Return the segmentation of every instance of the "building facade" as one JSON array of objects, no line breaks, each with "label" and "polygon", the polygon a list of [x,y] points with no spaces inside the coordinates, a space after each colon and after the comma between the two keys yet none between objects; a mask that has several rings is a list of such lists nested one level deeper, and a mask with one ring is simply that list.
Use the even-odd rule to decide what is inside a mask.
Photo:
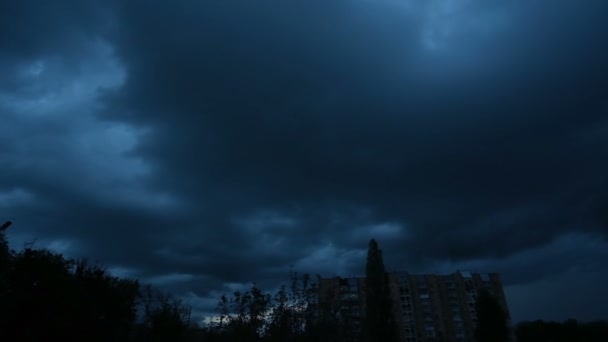
[{"label": "building facade", "polygon": [[[477,320],[475,305],[479,290],[486,289],[497,298],[507,315],[510,324],[510,316],[499,275],[495,273],[475,273],[459,271],[448,275],[439,275],[429,274],[415,275],[404,272],[388,273],[388,281],[393,313],[399,325],[400,338],[401,342],[470,342],[475,340],[474,333]],[[332,278],[321,278],[319,286],[321,300],[336,309],[342,319],[347,321],[352,328],[353,341],[360,335],[365,312],[365,278],[357,277],[345,278],[336,277]]]},{"label": "building facade", "polygon": [[319,287],[321,307],[330,308],[328,311],[333,315],[338,317],[341,323],[348,327],[344,333],[346,340],[357,341],[362,332],[363,319],[365,315],[365,279],[360,277],[350,277],[348,278],[335,277],[331,278],[320,278]]}]

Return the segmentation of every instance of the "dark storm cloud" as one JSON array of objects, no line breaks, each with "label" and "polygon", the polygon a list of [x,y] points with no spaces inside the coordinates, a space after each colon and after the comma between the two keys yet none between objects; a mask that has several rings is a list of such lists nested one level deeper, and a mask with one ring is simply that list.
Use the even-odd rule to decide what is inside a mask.
[{"label": "dark storm cloud", "polygon": [[[140,13],[140,6],[126,9],[129,18],[119,53],[134,70],[120,96],[134,102],[130,110],[140,120],[160,120],[154,140],[143,144],[140,152],[160,164],[162,186],[182,189],[198,198],[212,198],[213,204],[238,210],[306,204],[309,208],[334,207],[336,202],[346,202],[415,224],[422,236],[437,229],[462,227],[530,201],[555,202],[562,196],[579,196],[577,188],[602,186],[603,157],[592,156],[578,139],[595,125],[604,124],[606,81],[598,76],[606,72],[604,38],[594,33],[603,27],[597,1],[591,4],[588,11],[571,17],[564,1],[549,7],[489,5],[480,8],[506,12],[506,28],[476,46],[454,32],[455,50],[461,37],[470,52],[424,51],[419,37],[424,29],[424,14],[378,4],[359,7],[339,1],[326,6],[315,3],[279,5],[236,5],[232,2],[200,8],[197,2]],[[539,239],[519,239],[502,250],[484,243],[463,258],[482,253],[506,253],[540,244],[565,227],[562,223],[560,203],[545,210],[550,212],[526,223],[536,226],[557,226]],[[484,60],[482,68],[451,78],[467,60]],[[495,234],[473,233],[472,238],[487,234],[490,242],[497,242]],[[415,74],[424,69],[439,69],[428,76]],[[475,14],[454,13],[459,16],[475,18]],[[527,224],[519,224],[519,229],[529,231]],[[463,61],[449,61],[453,54]],[[124,115],[116,108],[113,115]]]},{"label": "dark storm cloud", "polygon": [[[608,80],[607,3],[593,0],[582,5],[564,1],[352,1],[184,1],[66,2],[41,8],[32,2],[0,2],[0,71],[9,76],[0,80],[0,153],[0,203],[22,226],[25,235],[72,242],[71,249],[160,284],[205,297],[229,283],[266,282],[270,287],[292,265],[300,270],[326,274],[361,274],[368,238],[378,237],[391,269],[428,270],[438,264],[500,269],[509,284],[523,284],[557,271],[542,266],[555,244],[574,232],[595,241],[605,241],[608,155]],[[562,262],[571,266],[581,262],[574,247]],[[587,258],[606,258],[594,249]],[[533,261],[524,269],[520,255]]]},{"label": "dark storm cloud", "polygon": [[83,57],[82,50],[87,48],[89,41],[110,32],[112,25],[112,15],[107,6],[102,6],[100,2],[91,0],[79,1],[42,2],[27,0],[21,1],[0,1],[0,72],[3,76],[0,80],[0,91],[16,91],[31,86],[23,76],[24,63],[44,57],[61,57],[64,63],[77,63],[79,58]]},{"label": "dark storm cloud", "polygon": [[22,1],[2,1],[1,5],[0,18],[2,23],[0,37],[3,47],[3,55],[23,57],[31,57],[48,53],[53,50],[62,51],[67,47],[78,47],[72,39],[77,37],[89,38],[105,34],[104,29],[110,28],[112,24],[112,13],[107,5],[112,1],[80,0],[67,0],[51,3],[26,0]]}]

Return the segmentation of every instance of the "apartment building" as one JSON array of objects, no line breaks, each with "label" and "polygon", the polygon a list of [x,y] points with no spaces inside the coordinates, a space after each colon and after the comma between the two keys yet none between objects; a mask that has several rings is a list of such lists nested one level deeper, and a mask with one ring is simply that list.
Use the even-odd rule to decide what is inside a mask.
[{"label": "apartment building", "polygon": [[[459,271],[448,275],[422,274],[416,275],[405,272],[395,272],[387,274],[393,311],[399,326],[401,342],[425,342],[429,341],[446,342],[467,342],[474,341],[474,333],[477,320],[475,305],[479,290],[486,289],[495,296],[507,314],[509,313],[499,275],[495,273],[475,273]],[[335,277],[333,278],[321,278],[320,285],[321,300],[337,308],[341,317],[348,320],[353,327],[353,340],[360,333],[365,312],[365,277],[353,277],[347,278]]]},{"label": "apartment building", "polygon": [[346,324],[349,328],[345,333],[348,340],[357,341],[362,332],[363,319],[365,315],[365,278],[357,277],[349,277],[347,278],[337,277],[331,278],[321,278],[319,283],[320,301],[324,304],[332,308],[332,313],[340,317],[341,321]]}]

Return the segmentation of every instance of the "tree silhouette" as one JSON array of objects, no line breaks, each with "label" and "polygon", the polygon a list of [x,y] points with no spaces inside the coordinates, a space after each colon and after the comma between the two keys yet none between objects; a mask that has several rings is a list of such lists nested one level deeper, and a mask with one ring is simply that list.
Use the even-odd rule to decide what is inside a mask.
[{"label": "tree silhouette", "polygon": [[599,321],[584,323],[580,323],[574,320],[568,320],[564,322],[550,322],[538,320],[530,322],[523,322],[517,325],[516,332],[517,342],[568,342],[573,341],[596,342],[601,342],[608,341],[608,321]]},{"label": "tree silhouette", "polygon": [[76,261],[46,250],[26,249],[12,255],[3,273],[4,290],[0,299],[0,340],[16,339],[21,340],[38,340],[57,339],[103,341],[112,340],[128,340],[135,316],[135,300],[139,285],[136,281],[127,280],[111,277],[102,267],[89,265],[84,261]]},{"label": "tree silhouette", "polygon": [[144,341],[182,341],[186,336],[190,327],[190,317],[191,307],[185,304],[180,300],[167,293],[160,292],[154,289],[150,286],[143,286],[140,291],[138,296],[143,312],[143,324],[139,326],[137,333],[137,339]]},{"label": "tree silhouette", "polygon": [[218,304],[219,317],[207,327],[208,339],[215,341],[266,341],[270,342],[297,341],[337,342],[342,340],[339,329],[341,320],[338,316],[338,307],[332,305],[327,301],[319,301],[319,285],[313,282],[308,274],[299,275],[295,272],[290,272],[291,285],[282,285],[274,295],[266,294],[254,284],[249,290],[243,292],[239,291],[234,292],[232,296],[223,295]]},{"label": "tree silhouette", "polygon": [[265,293],[254,284],[250,290],[243,292],[239,291],[235,291],[231,297],[222,296],[218,306],[220,313],[219,321],[212,325],[211,329],[226,340],[233,341],[259,341],[264,334],[264,330],[267,320],[266,316],[270,309],[271,296]]},{"label": "tree silhouette", "polygon": [[[44,251],[27,249],[15,255],[11,262],[5,275],[8,286],[8,293],[4,296],[2,304],[2,328],[0,334],[6,336],[19,337],[25,340],[35,340],[42,339],[45,335],[49,338],[65,338],[68,331],[72,332],[71,325],[74,301],[69,300],[70,290],[72,286],[69,271],[72,263],[59,255]],[[66,295],[69,302],[66,303]]]},{"label": "tree silhouette", "polygon": [[509,330],[507,322],[507,315],[498,301],[487,289],[481,289],[478,294],[478,298],[476,302],[476,309],[478,317],[478,324],[475,332],[476,340],[478,342],[505,342],[509,341]]},{"label": "tree silhouette", "polygon": [[91,338],[93,331],[96,338],[103,338],[109,340],[125,339],[130,335],[132,326],[136,317],[137,296],[140,286],[136,280],[122,279],[112,276],[102,266],[89,264],[87,260],[83,259],[75,262],[73,273],[73,286],[71,299],[79,303],[75,305],[77,317],[75,321],[84,333],[80,334]]},{"label": "tree silhouette", "polygon": [[397,341],[398,337],[396,326],[392,309],[387,274],[385,270],[382,253],[376,241],[372,239],[369,244],[368,254],[366,268],[366,308],[365,327],[367,338],[371,341]]},{"label": "tree silhouette", "polygon": [[10,254],[8,246],[4,233],[4,231],[0,230],[0,303],[4,303],[4,298],[7,294],[8,288],[8,281],[7,277],[8,273],[8,269],[10,258]]},{"label": "tree silhouette", "polygon": [[6,241],[5,232],[6,228],[10,225],[10,221],[5,222],[0,229],[0,274],[7,268],[10,256],[10,252],[7,240]]}]

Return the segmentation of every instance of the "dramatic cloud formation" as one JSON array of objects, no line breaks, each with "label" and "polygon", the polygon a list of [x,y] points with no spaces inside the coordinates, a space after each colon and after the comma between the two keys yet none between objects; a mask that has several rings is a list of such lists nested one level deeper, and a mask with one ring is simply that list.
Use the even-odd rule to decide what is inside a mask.
[{"label": "dramatic cloud formation", "polygon": [[187,297],[200,313],[212,310],[220,293],[254,281],[271,289],[284,279],[291,265],[300,272],[349,275],[362,273],[368,239],[378,238],[389,269],[417,272],[451,272],[457,269],[501,272],[515,320],[543,318],[607,319],[601,308],[608,304],[600,286],[590,285],[607,281],[608,239],[608,1],[355,0],[105,1],[0,1],[0,213],[15,222],[9,234],[14,249],[29,240],[73,256],[87,256],[105,263],[118,275],[138,277]]}]

